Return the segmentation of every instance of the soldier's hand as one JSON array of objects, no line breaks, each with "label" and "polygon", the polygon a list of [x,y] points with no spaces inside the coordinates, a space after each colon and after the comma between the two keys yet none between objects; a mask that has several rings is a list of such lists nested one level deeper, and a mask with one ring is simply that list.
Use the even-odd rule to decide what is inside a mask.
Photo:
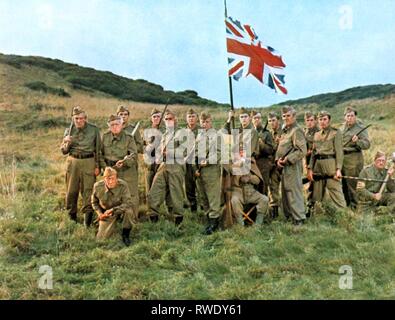
[{"label": "soldier's hand", "polygon": [[64,144],[68,144],[72,142],[72,136],[68,135],[64,137],[63,142]]},{"label": "soldier's hand", "polygon": [[314,181],[313,174],[313,170],[309,169],[308,170],[307,175],[307,179],[310,181]]},{"label": "soldier's hand", "polygon": [[360,138],[356,135],[353,136],[351,141],[354,143],[356,143],[359,139]]},{"label": "soldier's hand", "polygon": [[96,167],[94,173],[96,177],[99,176],[101,171],[100,172],[100,168]]},{"label": "soldier's hand", "polygon": [[122,160],[120,160],[116,162],[115,166],[118,168],[122,168],[124,164],[124,161]]},{"label": "soldier's hand", "polygon": [[284,167],[286,164],[287,160],[286,158],[284,159],[280,158],[277,162],[277,166],[280,168],[284,168]]},{"label": "soldier's hand", "polygon": [[341,171],[342,170],[338,169],[337,168],[336,173],[334,177],[334,179],[340,181],[342,177]]},{"label": "soldier's hand", "polygon": [[200,166],[202,167],[206,167],[207,165],[207,160],[203,160],[200,162]]},{"label": "soldier's hand", "polygon": [[249,176],[251,175],[243,175],[240,179],[241,182],[245,184],[249,182],[250,182],[251,177]]},{"label": "soldier's hand", "polygon": [[382,194],[378,193],[375,193],[377,194],[373,194],[375,195],[373,196],[375,200],[380,201],[382,197]]},{"label": "soldier's hand", "polygon": [[390,177],[392,177],[394,172],[394,167],[391,167],[390,170],[389,168],[387,172]]},{"label": "soldier's hand", "polygon": [[228,113],[228,117],[227,122],[231,122],[232,118],[234,118],[234,111],[232,110],[231,109]]}]

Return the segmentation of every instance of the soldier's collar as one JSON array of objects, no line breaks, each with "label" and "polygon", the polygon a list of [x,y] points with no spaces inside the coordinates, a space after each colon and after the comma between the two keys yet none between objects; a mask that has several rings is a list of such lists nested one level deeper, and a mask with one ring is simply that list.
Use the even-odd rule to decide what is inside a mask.
[{"label": "soldier's collar", "polygon": [[111,132],[112,140],[119,140],[117,141],[121,140],[121,136],[123,132],[122,130],[117,136],[112,133]]}]

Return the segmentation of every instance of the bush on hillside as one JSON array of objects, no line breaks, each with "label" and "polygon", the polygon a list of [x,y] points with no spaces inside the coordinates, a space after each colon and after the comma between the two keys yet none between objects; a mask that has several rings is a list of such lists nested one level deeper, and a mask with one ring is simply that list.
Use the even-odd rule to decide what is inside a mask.
[{"label": "bush on hillside", "polygon": [[32,82],[26,83],[25,86],[26,87],[32,90],[36,91],[40,91],[46,93],[52,94],[63,97],[71,97],[71,95],[62,88],[53,88],[45,84],[44,82],[40,81],[34,81]]}]

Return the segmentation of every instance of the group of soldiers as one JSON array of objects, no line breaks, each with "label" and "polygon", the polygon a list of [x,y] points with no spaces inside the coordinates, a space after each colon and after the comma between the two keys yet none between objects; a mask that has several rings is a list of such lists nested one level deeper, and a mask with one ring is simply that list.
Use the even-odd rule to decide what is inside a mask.
[{"label": "group of soldiers", "polygon": [[[218,229],[222,220],[230,219],[241,225],[250,224],[261,225],[278,217],[280,208],[286,218],[291,220],[295,225],[300,225],[313,214],[316,204],[327,199],[340,210],[348,206],[352,209],[371,210],[378,206],[389,206],[391,211],[395,214],[395,183],[393,179],[393,167],[386,169],[386,154],[377,151],[373,164],[364,168],[363,151],[371,147],[367,130],[357,118],[357,111],[349,107],[344,111],[345,122],[338,130],[331,125],[331,115],[325,111],[314,114],[310,112],[305,113],[305,130],[297,124],[296,110],[290,106],[281,108],[281,116],[271,111],[264,122],[261,113],[240,108],[238,117],[241,126],[234,128],[235,113],[231,110],[221,131],[229,134],[236,128],[239,141],[248,141],[248,152],[241,142],[233,154],[231,163],[221,162],[223,142],[220,135],[213,135],[213,117],[204,111],[199,115],[191,108],[186,115],[186,131],[193,141],[192,152],[188,149],[181,156],[185,161],[175,161],[184,136],[179,133],[177,115],[166,107],[164,112],[154,108],[151,113],[151,130],[144,130],[143,137],[138,126],[129,123],[129,110],[122,105],[108,120],[108,131],[101,136],[98,127],[88,122],[86,112],[79,107],[74,107],[72,124],[65,132],[61,148],[63,154],[67,154],[66,185],[66,207],[72,220],[77,221],[77,207],[79,192],[82,196],[82,209],[85,226],[90,227],[96,212],[98,226],[97,238],[108,238],[113,234],[118,220],[122,222],[122,241],[128,246],[131,242],[130,238],[131,228],[139,221],[139,172],[144,168],[139,168],[138,155],[143,154],[145,161],[145,180],[148,211],[147,216],[151,222],[157,222],[161,215],[161,208],[163,203],[177,226],[182,223],[187,207],[194,214],[200,206],[208,220],[203,233],[209,235]],[[307,198],[305,202],[303,180],[307,182]],[[96,182],[96,177],[103,173],[103,180]],[[205,151],[198,152],[199,147]],[[303,178],[305,172],[308,178]]]}]

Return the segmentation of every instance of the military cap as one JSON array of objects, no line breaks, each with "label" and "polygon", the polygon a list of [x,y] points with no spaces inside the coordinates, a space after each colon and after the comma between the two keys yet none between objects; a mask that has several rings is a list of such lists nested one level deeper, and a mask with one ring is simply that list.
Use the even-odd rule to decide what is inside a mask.
[{"label": "military cap", "polygon": [[356,109],[352,108],[354,107],[347,106],[349,107],[346,107],[344,111],[344,115],[345,115],[351,112],[354,112],[355,115],[357,115],[357,113]]},{"label": "military cap", "polygon": [[275,112],[269,112],[268,117],[269,118],[276,118],[278,121],[280,119],[279,115]]},{"label": "military cap", "polygon": [[304,116],[306,120],[307,119],[313,117],[315,118],[313,119],[317,119],[317,115],[310,111],[306,111]]},{"label": "military cap", "polygon": [[202,112],[200,115],[200,119],[204,121],[204,120],[211,119],[211,115],[208,113]]},{"label": "military cap", "polygon": [[129,111],[128,108],[122,105],[120,105],[119,107],[118,105],[117,112],[115,113],[119,114],[117,113],[123,112],[127,112],[129,115]]},{"label": "military cap", "polygon": [[191,115],[196,114],[197,116],[197,112],[194,112],[196,111],[192,108],[191,108],[187,111],[187,115]]},{"label": "military cap", "polygon": [[114,169],[110,167],[106,167],[104,171],[103,177],[109,177],[115,175],[117,175],[117,171]]},{"label": "military cap", "polygon": [[73,108],[72,114],[73,116],[78,115],[86,112],[79,106],[77,106]]},{"label": "military cap", "polygon": [[285,106],[283,107],[282,108],[282,113],[284,114],[289,112],[294,113],[296,113],[296,111],[293,106]]},{"label": "military cap", "polygon": [[239,114],[240,115],[246,114],[249,115],[249,113],[243,106],[241,109],[240,107]]},{"label": "military cap", "polygon": [[261,117],[262,116],[260,112],[258,111],[253,110],[252,112],[251,110],[250,116],[253,117],[257,116]]},{"label": "military cap", "polygon": [[172,111],[168,109],[167,109],[165,113],[165,115],[169,115],[169,114],[173,116],[174,117],[176,117],[176,114]]},{"label": "military cap", "polygon": [[319,117],[317,118],[321,118],[327,116],[328,116],[329,119],[331,119],[331,114],[328,112],[324,110],[322,111],[320,111],[317,116]]},{"label": "military cap", "polygon": [[155,114],[161,113],[161,111],[156,108],[153,108],[151,112],[151,116]]},{"label": "military cap", "polygon": [[374,160],[377,160],[379,158],[384,157],[386,156],[384,152],[380,151],[377,151],[374,157]]},{"label": "military cap", "polygon": [[113,115],[110,115],[107,122],[109,123],[113,121],[122,120],[122,118],[120,116],[112,114]]}]

